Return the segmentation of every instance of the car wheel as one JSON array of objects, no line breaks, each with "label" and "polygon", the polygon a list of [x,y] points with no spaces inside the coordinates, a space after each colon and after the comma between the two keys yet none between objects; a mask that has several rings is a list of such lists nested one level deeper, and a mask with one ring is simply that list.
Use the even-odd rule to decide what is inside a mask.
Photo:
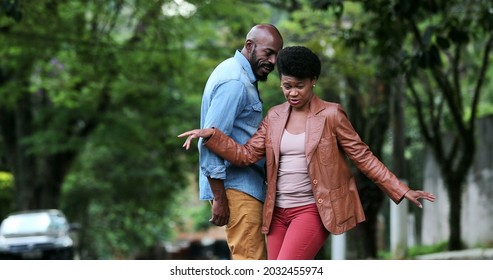
[{"label": "car wheel", "polygon": [[64,260],[73,260],[74,258],[74,252],[73,248],[68,248],[63,250],[62,249],[61,255],[61,259]]}]

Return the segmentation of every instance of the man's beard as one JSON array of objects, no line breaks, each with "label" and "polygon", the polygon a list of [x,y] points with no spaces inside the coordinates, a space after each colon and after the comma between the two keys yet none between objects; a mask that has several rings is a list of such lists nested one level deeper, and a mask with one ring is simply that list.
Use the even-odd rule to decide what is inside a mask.
[{"label": "man's beard", "polygon": [[251,61],[252,69],[257,80],[260,81],[266,81],[270,72],[265,74],[266,75],[260,75],[257,73],[259,69],[263,68],[263,65],[265,65],[265,63],[261,63],[257,58],[256,53],[256,46],[255,49],[253,51],[250,61]]}]

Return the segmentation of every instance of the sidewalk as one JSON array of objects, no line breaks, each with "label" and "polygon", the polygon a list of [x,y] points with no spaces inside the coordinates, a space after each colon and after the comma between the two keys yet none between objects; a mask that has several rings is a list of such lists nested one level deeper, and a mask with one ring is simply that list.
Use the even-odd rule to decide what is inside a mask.
[{"label": "sidewalk", "polygon": [[472,249],[457,251],[452,251],[433,254],[424,255],[416,256],[415,259],[418,260],[493,260],[493,249],[491,248],[487,249],[483,249],[479,248],[480,249]]}]

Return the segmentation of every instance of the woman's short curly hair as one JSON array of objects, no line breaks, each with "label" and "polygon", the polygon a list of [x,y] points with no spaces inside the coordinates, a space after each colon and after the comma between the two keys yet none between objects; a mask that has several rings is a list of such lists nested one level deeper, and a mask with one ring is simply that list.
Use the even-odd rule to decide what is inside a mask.
[{"label": "woman's short curly hair", "polygon": [[289,46],[291,47],[286,47],[281,50],[278,55],[276,64],[278,69],[279,77],[283,76],[291,76],[299,79],[312,78],[319,78],[321,71],[321,62],[319,57],[312,51],[309,48],[301,46]]}]

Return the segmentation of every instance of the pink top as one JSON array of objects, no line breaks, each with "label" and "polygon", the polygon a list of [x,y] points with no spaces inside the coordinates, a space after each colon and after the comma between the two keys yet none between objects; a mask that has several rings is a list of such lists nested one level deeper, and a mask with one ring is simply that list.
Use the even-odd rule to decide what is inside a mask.
[{"label": "pink top", "polygon": [[297,134],[292,134],[285,130],[284,131],[280,147],[280,161],[279,165],[276,198],[276,207],[289,208],[303,206],[308,204],[315,203],[310,180],[307,170],[307,161],[305,153],[305,133]]}]

